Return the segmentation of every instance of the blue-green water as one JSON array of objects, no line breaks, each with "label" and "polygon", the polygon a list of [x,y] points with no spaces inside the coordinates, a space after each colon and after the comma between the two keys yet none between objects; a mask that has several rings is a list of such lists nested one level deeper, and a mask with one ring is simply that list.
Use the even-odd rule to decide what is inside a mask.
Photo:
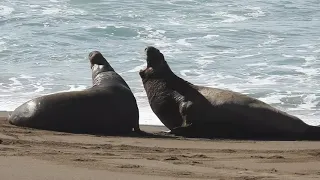
[{"label": "blue-green water", "polygon": [[0,8],[0,110],[12,110],[17,106],[30,99],[45,94],[62,91],[81,90],[91,85],[91,73],[87,57],[90,51],[95,50],[101,51],[113,67],[128,82],[138,101],[141,124],[161,124],[150,108],[139,76],[138,71],[146,66],[143,51],[146,46],[152,45],[160,49],[165,55],[170,66],[176,74],[193,83],[203,85],[229,89],[247,94],[269,103],[278,108],[301,118],[310,124],[320,124],[320,7],[319,0],[304,1],[300,0],[239,1],[231,0],[216,1],[196,0],[124,0],[120,1],[104,0],[1,0]]}]

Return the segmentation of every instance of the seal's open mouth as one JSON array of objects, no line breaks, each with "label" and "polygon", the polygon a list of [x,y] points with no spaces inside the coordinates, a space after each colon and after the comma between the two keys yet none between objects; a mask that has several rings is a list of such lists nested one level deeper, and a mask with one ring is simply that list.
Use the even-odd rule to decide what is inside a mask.
[{"label": "seal's open mouth", "polygon": [[99,51],[93,51],[89,53],[89,58],[91,65],[91,69],[92,67],[92,66],[96,64],[98,65],[102,65],[106,64],[107,61],[106,60],[103,56]]},{"label": "seal's open mouth", "polygon": [[162,53],[156,48],[152,46],[147,46],[149,47],[145,48],[146,59],[147,63],[147,67],[143,70],[141,71],[144,71],[150,68],[151,68],[155,69],[159,67],[163,64],[164,60],[164,57]]}]

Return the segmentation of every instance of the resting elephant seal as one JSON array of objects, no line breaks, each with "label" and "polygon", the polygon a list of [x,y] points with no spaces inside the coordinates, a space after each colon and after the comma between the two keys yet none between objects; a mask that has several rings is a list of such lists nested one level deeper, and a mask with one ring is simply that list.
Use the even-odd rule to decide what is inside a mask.
[{"label": "resting elephant seal", "polygon": [[320,128],[308,125],[298,118],[281,111],[261,101],[239,93],[232,91],[195,85],[182,79],[173,73],[166,61],[162,53],[157,49],[153,47],[147,47],[145,50],[146,54],[147,68],[139,72],[141,78],[152,110],[165,126],[170,129],[173,134],[191,137],[222,138],[261,139],[320,139]]},{"label": "resting elephant seal", "polygon": [[89,54],[90,65],[91,63],[93,86],[82,91],[62,92],[38,97],[27,102],[16,108],[8,118],[10,124],[14,125],[39,129],[76,133],[101,134],[120,134],[132,132],[133,128],[136,132],[140,132],[139,125],[139,112],[135,97],[127,84],[121,76],[117,74],[100,52],[94,51]]}]

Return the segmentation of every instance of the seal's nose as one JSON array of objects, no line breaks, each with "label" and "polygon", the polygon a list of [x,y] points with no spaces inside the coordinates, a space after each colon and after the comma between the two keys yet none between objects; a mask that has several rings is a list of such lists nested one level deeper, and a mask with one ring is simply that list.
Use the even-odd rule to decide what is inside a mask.
[{"label": "seal's nose", "polygon": [[99,51],[93,51],[89,53],[89,60],[91,64],[96,64],[101,65],[106,64],[106,60],[103,56]]},{"label": "seal's nose", "polygon": [[102,54],[98,51],[93,51],[89,53],[89,58],[92,59],[95,55],[100,54]]},{"label": "seal's nose", "polygon": [[89,58],[91,58],[93,54],[93,52],[90,52],[89,54]]},{"label": "seal's nose", "polygon": [[145,48],[145,51],[147,54],[152,53],[159,53],[160,51],[156,48],[152,46],[149,46]]}]

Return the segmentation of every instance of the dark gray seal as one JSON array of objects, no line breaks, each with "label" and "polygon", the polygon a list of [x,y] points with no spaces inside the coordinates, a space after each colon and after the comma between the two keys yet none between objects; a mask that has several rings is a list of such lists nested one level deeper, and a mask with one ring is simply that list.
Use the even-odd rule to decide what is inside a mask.
[{"label": "dark gray seal", "polygon": [[89,54],[90,65],[91,63],[93,86],[82,91],[63,92],[46,95],[32,99],[16,108],[11,114],[8,119],[10,124],[18,126],[47,130],[60,131],[74,133],[103,134],[119,134],[128,133],[133,131],[140,132],[139,123],[139,112],[135,97],[127,84],[121,76],[117,74],[100,52],[94,51]]},{"label": "dark gray seal", "polygon": [[174,74],[168,65],[162,53],[157,49],[153,47],[147,47],[145,50],[146,54],[147,68],[139,73],[141,78],[152,110],[165,126],[170,129],[173,134],[191,137],[220,138],[261,139],[276,139],[280,140],[299,139],[320,139],[320,128],[308,125],[298,118],[281,111],[261,101],[239,93],[232,91],[195,85],[186,81]]}]

